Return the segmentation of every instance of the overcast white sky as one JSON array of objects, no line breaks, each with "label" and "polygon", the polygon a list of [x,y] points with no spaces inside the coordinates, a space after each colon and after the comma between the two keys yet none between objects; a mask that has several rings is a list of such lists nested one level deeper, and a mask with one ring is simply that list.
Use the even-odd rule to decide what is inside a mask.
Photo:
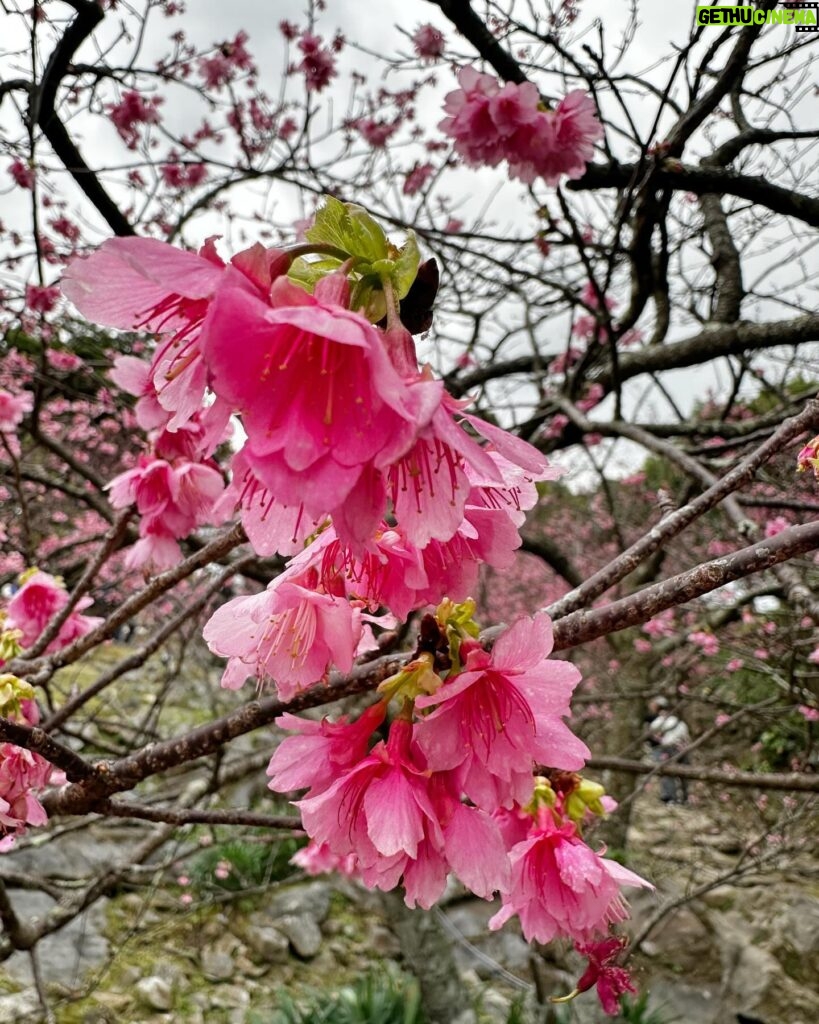
[{"label": "overcast white sky", "polygon": [[[154,15],[146,42],[144,63],[148,63],[167,48],[167,33],[182,26],[191,41],[203,47],[232,37],[242,28],[250,34],[249,46],[260,68],[260,86],[276,96],[283,67],[285,49],[278,26],[282,18],[303,23],[305,5],[299,0],[186,0],[187,12],[182,18],[169,20]],[[379,55],[412,52],[406,37],[422,22],[431,21],[447,29],[448,24],[434,5],[423,0],[380,0],[376,3],[357,0],[329,0],[316,30],[329,38],[338,28],[361,49],[350,47],[340,55],[339,76],[321,97],[331,100],[338,111],[345,108],[350,72],[374,66],[366,51]],[[617,70],[663,83],[667,70],[657,62],[688,40],[695,2],[670,3],[650,1],[639,4],[637,33]],[[596,46],[598,17],[608,54],[617,52],[628,17],[629,5],[623,0],[581,0],[578,27],[586,27],[588,44]],[[89,162],[121,161],[125,153],[111,125],[100,119],[86,119],[75,126]],[[463,170],[446,187],[462,188],[465,210],[483,202],[495,179],[494,173]],[[703,397],[708,388],[715,385],[713,368],[706,372],[680,371],[676,391],[684,408]],[[501,191],[491,208],[498,227],[521,219],[518,185],[510,185]],[[187,120],[202,117],[195,98],[181,91],[162,113],[183,130]],[[440,97],[455,85],[452,69],[441,66],[439,93],[429,92],[428,106],[418,114],[431,125],[441,118]],[[0,15],[0,37],[6,45],[26,47],[17,19]],[[19,193],[0,194],[0,217],[9,225],[27,213],[20,209]],[[302,215],[294,196],[282,191],[276,213],[282,221]],[[638,125],[646,128],[653,116],[653,103],[635,103],[631,112]],[[817,101],[809,96],[799,113],[806,127],[819,122]],[[185,240],[194,244],[219,227],[199,221]],[[789,29],[771,25],[764,30],[771,43],[788,38]],[[524,209],[523,233],[534,231],[528,204]],[[119,32],[118,16],[111,12],[106,22],[108,32]],[[79,57],[90,62],[96,57],[89,45]],[[546,76],[538,84],[547,92],[555,82]],[[0,129],[10,127],[8,103]],[[236,193],[233,200],[236,204],[255,202]],[[50,7],[71,13],[69,8],[56,0]],[[465,41],[460,48],[466,56],[473,52]],[[393,77],[387,82],[394,89],[400,80]],[[520,5],[524,21],[528,4]],[[100,224],[101,238],[108,230]]]}]

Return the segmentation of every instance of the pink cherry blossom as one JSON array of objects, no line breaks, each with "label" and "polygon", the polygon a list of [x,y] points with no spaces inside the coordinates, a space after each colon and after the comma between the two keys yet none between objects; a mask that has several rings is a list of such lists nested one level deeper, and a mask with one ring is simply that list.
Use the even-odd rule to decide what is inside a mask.
[{"label": "pink cherry blossom", "polygon": [[547,660],[552,648],[551,621],[542,613],[531,620],[521,619],[499,637],[490,655],[477,644],[462,644],[462,655],[466,654],[464,671],[447,679],[437,693],[416,699],[417,708],[436,708],[417,725],[417,740],[433,770],[460,769],[463,790],[480,807],[490,811],[513,802],[524,803],[531,794],[531,778],[534,762],[571,771],[581,768],[589,754],[587,747],[567,727],[562,719],[569,715],[571,694],[581,675],[569,662]]},{"label": "pink cherry blossom", "polygon": [[160,97],[143,97],[138,92],[131,90],[125,90],[119,103],[107,105],[106,109],[110,119],[129,149],[135,149],[139,141],[138,126],[143,124],[147,125],[160,123],[159,106],[165,101]]},{"label": "pink cherry blossom", "polygon": [[8,173],[19,187],[29,190],[33,190],[35,183],[35,175],[33,169],[27,165],[17,157],[7,168]]},{"label": "pink cherry blossom", "polygon": [[302,504],[287,506],[276,500],[272,494],[256,476],[249,466],[244,451],[238,451],[231,461],[232,480],[213,510],[213,521],[218,523],[230,518],[238,511],[249,540],[255,552],[265,557],[276,554],[291,555],[302,550],[305,540],[319,529],[322,517],[313,518],[306,513]]},{"label": "pink cherry blossom", "polygon": [[108,240],[86,259],[71,261],[63,277],[63,292],[86,317],[100,324],[125,330],[145,330],[169,336],[154,354],[151,374],[160,404],[167,410],[176,414],[171,421],[172,427],[182,424],[201,407],[206,383],[206,370],[198,356],[198,333],[210,299],[222,276],[223,268],[211,259],[148,238],[119,238]]},{"label": "pink cherry blossom", "polygon": [[83,365],[82,359],[73,353],[65,350],[53,349],[49,349],[46,354],[49,365],[54,369],[63,372],[71,372],[77,369]]},{"label": "pink cherry blossom", "polygon": [[30,284],[26,286],[26,306],[34,312],[47,313],[52,311],[55,307],[61,295],[60,288],[56,286],[43,286]]},{"label": "pink cherry blossom", "polygon": [[508,158],[511,175],[529,184],[539,176],[549,185],[555,186],[563,175],[571,179],[579,178],[584,173],[587,163],[593,158],[595,141],[603,136],[603,128],[596,116],[596,108],[591,98],[580,90],[575,90],[560,100],[554,112],[543,112],[530,133],[520,132],[517,140],[519,144]]},{"label": "pink cherry blossom", "polygon": [[435,169],[431,163],[427,162],[416,162],[405,178],[402,189],[403,195],[412,196],[423,190],[426,185],[434,175]]},{"label": "pink cherry blossom", "polygon": [[448,116],[438,126],[455,141],[455,150],[471,165],[495,166],[506,158],[512,176],[531,184],[539,176],[552,186],[564,175],[573,178],[580,177],[593,154],[593,143],[602,136],[602,127],[597,119],[593,101],[581,91],[571,92],[560,101],[553,112],[542,109],[536,87],[530,83],[501,85],[496,79],[467,67],[461,70],[458,77],[460,88],[446,95],[444,109]]},{"label": "pink cherry blossom", "polygon": [[[7,605],[5,628],[21,630],[20,644],[25,648],[34,643],[54,616],[67,605],[69,596],[64,586],[48,573],[37,570],[29,574]],[[82,598],[71,612],[55,639],[46,649],[49,653],[62,647],[88,632],[101,622],[100,618],[83,615],[83,611],[94,602],[89,598]]]},{"label": "pink cherry blossom", "polygon": [[503,894],[503,907],[489,922],[490,929],[497,930],[514,915],[519,916],[523,933],[527,940],[547,943],[558,936],[569,936],[585,943],[608,931],[610,925],[627,918],[627,909],[620,892],[621,886],[650,887],[642,878],[614,861],[605,859],[583,842],[573,823],[557,824],[551,810],[542,807],[528,838],[510,850],[512,881],[509,891]]},{"label": "pink cherry blossom", "polygon": [[417,56],[426,60],[435,60],[443,55],[445,47],[445,39],[443,33],[430,23],[425,23],[416,30],[411,39]]},{"label": "pink cherry blossom", "polygon": [[299,41],[298,45],[304,56],[297,69],[304,74],[308,91],[321,92],[336,75],[335,60],[331,51],[322,45],[323,41],[320,37],[305,32]]},{"label": "pink cherry blossom", "polygon": [[809,441],[799,452],[797,456],[797,471],[802,472],[810,469],[819,480],[819,435]]},{"label": "pink cherry blossom", "polygon": [[386,703],[378,702],[368,708],[352,723],[344,715],[335,723],[326,718],[318,722],[298,717],[287,713],[276,719],[276,725],[296,734],[283,740],[277,748],[270,760],[267,773],[270,778],[269,789],[284,793],[308,788],[317,793],[326,789],[337,779],[341,772],[350,769],[367,755],[369,741],[373,733],[383,721],[386,714]]},{"label": "pink cherry blossom", "polygon": [[33,407],[33,396],[26,391],[15,395],[0,388],[0,433],[14,432],[21,422],[25,414],[31,411]]},{"label": "pink cherry blossom", "polygon": [[[319,282],[313,296],[283,278],[277,279],[270,290],[270,305],[257,296],[241,276],[229,269],[230,282],[220,289],[212,304],[202,336],[202,346],[216,392],[241,412],[248,440],[244,450],[247,462],[257,478],[286,506],[303,505],[310,515],[320,516],[345,502],[367,464],[380,468],[402,454],[412,442],[416,428],[411,394],[388,360],[376,329],[364,317],[345,308],[346,280],[333,274]],[[234,345],[237,334],[244,338],[241,346]]]},{"label": "pink cherry blossom", "polygon": [[576,985],[576,990],[582,993],[596,985],[599,1000],[605,1013],[615,1017],[620,1014],[619,997],[626,992],[633,993],[637,991],[633,985],[628,970],[618,965],[617,960],[623,953],[627,940],[617,936],[611,936],[603,940],[586,943],[577,943],[576,951],[588,959],[588,966]]},{"label": "pink cherry blossom", "polygon": [[[143,542],[129,553],[128,564],[132,567],[148,566],[160,571],[180,560],[181,552],[175,542],[191,533],[195,528],[211,520],[215,503],[225,489],[222,476],[214,466],[179,457],[172,463],[165,459],[141,456],[136,467],[117,476],[109,484],[112,507],[119,509],[135,504],[140,515],[140,537]],[[183,437],[189,431],[181,431]]]},{"label": "pink cherry blossom", "polygon": [[300,690],[319,681],[332,663],[343,672],[350,670],[360,635],[351,606],[344,596],[321,592],[306,584],[315,583],[314,573],[300,574],[291,569],[277,577],[262,594],[234,598],[216,611],[204,628],[203,635],[212,652],[229,660],[222,678],[222,686],[233,689],[240,687],[249,676],[254,675],[261,684],[268,679],[274,681],[281,700],[289,700]]},{"label": "pink cherry blossom", "polygon": [[344,875],[353,877],[357,874],[356,857],[352,854],[342,857],[334,854],[326,844],[318,844],[311,841],[304,847],[296,852],[291,859],[291,862],[299,867],[307,874],[311,876],[336,871]]},{"label": "pink cherry blossom", "polygon": [[480,73],[469,66],[459,71],[458,80],[460,88],[449,93],[445,96],[444,111],[448,116],[438,125],[441,130],[455,140],[455,149],[468,164],[495,166],[504,158],[499,145],[499,137],[490,113],[489,100],[501,90],[498,81],[490,75]]},{"label": "pink cherry blossom", "polygon": [[406,905],[428,908],[442,895],[449,869],[454,868],[475,893],[489,899],[497,888],[507,885],[509,875],[504,846],[495,822],[476,809],[462,806],[451,778],[426,771],[420,752],[412,746],[412,725],[403,719],[393,722],[387,742],[378,743],[366,756],[323,791],[298,803],[306,829],[314,844],[340,858],[354,857],[357,872],[367,886],[390,890],[403,878]]},{"label": "pink cherry blossom", "polygon": [[[209,371],[200,357],[199,333],[213,295],[224,280],[225,267],[210,239],[197,255],[148,238],[118,238],[107,241],[89,257],[71,262],[63,278],[63,292],[86,317],[104,325],[126,330],[147,330],[164,336],[153,356],[150,373],[159,405],[172,414],[167,425],[174,430],[201,411]],[[248,286],[264,295],[272,280],[287,266],[289,259],[278,249],[265,249],[258,244],[234,256],[230,264]],[[206,414],[222,421],[228,413],[217,401]],[[127,389],[148,397],[147,383],[134,381]],[[132,376],[133,364],[129,363],[123,374]]]},{"label": "pink cherry blossom", "polygon": [[[40,826],[46,824],[47,816],[35,793],[49,784],[53,770],[53,766],[39,755],[28,750],[8,743],[1,743],[0,748],[0,853],[9,850],[17,837],[26,831],[26,826]],[[36,724],[36,717],[30,720],[24,713],[21,718],[29,724]]]},{"label": "pink cherry blossom", "polygon": [[398,128],[397,122],[386,122],[369,118],[359,118],[355,123],[355,127],[370,146],[374,148],[383,148]]}]

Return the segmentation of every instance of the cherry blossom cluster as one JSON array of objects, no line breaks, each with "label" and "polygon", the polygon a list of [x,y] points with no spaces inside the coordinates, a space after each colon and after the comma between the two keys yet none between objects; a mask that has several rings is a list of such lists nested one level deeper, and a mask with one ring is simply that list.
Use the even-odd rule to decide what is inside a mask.
[{"label": "cherry blossom cluster", "polygon": [[556,185],[561,177],[580,178],[593,155],[593,144],[604,135],[593,100],[580,90],[572,91],[560,100],[554,110],[547,110],[541,101],[537,88],[531,82],[502,84],[491,75],[480,73],[471,67],[465,67],[458,73],[459,88],[446,95],[444,109],[448,116],[438,126],[455,141],[455,151],[470,165],[495,167],[506,159],[510,175],[530,184],[540,177],[549,185]]},{"label": "cherry blossom cluster", "polygon": [[[129,564],[156,570],[181,557],[177,542],[198,525],[240,517],[254,551],[290,559],[262,593],[238,596],[217,609],[203,630],[211,651],[228,660],[221,685],[236,689],[251,677],[286,701],[326,679],[331,668],[349,672],[358,654],[378,647],[372,631],[436,604],[439,611],[423,620],[418,651],[406,667],[379,687],[383,698],[355,721],[313,722],[286,714],[280,724],[293,733],[270,760],[271,789],[308,791],[298,804],[311,845],[301,858],[307,866],[336,865],[385,890],[403,884],[408,904],[428,907],[439,898],[451,872],[481,898],[503,897],[493,928],[517,914],[527,937],[545,941],[559,934],[592,944],[627,915],[619,888],[647,883],[589,848],[580,835],[587,815],[602,812],[601,791],[575,776],[589,752],[564,722],[580,673],[567,662],[550,660],[552,627],[546,615],[515,623],[488,652],[479,642],[470,595],[482,563],[504,570],[512,564],[526,510],[538,502],[538,485],[559,475],[536,448],[469,413],[418,360],[412,336],[401,321],[402,306],[418,271],[419,255],[412,232],[399,249],[361,208],[328,199],[301,243],[288,249],[253,246],[224,262],[211,239],[195,254],[147,239],[113,239],[67,269],[62,288],[83,314],[107,326],[157,335],[150,362],[129,357],[117,360],[113,378],[136,400],[135,419],[150,434],[151,452],[109,484],[115,507],[137,506],[140,541],[129,553]],[[213,457],[232,415],[240,419],[243,444],[232,454],[227,487]],[[535,766],[555,774],[532,790]]]},{"label": "cherry blossom cluster", "polygon": [[[47,816],[36,795],[46,787],[62,783],[65,776],[38,754],[13,744],[0,742],[0,852],[6,852],[27,827],[46,824]],[[20,575],[19,587],[0,614],[0,667],[36,641],[52,618],[68,605],[69,594],[57,578],[35,568]],[[32,727],[40,721],[33,687],[7,672],[0,675],[0,717]],[[89,631],[102,620],[82,613],[92,602],[88,598],[80,600],[67,617],[46,651],[58,650]]]},{"label": "cherry blossom cluster", "polygon": [[812,471],[817,479],[819,479],[819,436],[811,439],[799,452],[797,458],[797,472]]},{"label": "cherry blossom cluster", "polygon": [[[545,614],[520,620],[501,634],[490,653],[474,638],[473,603],[456,606],[447,601],[423,623],[417,656],[399,673],[379,686],[384,698],[354,719],[312,721],[285,714],[276,723],[293,734],[276,749],[269,764],[270,788],[278,792],[308,791],[296,804],[311,842],[296,859],[311,874],[335,868],[360,879],[368,886],[388,890],[402,882],[408,906],[430,907],[441,895],[451,872],[477,896],[490,900],[499,892],[503,905],[489,922],[493,930],[518,915],[526,939],[548,942],[557,937],[572,937],[591,963],[577,991],[596,985],[606,1012],[617,1012],[615,995],[631,990],[627,972],[610,962],[625,944],[609,930],[628,916],[620,888],[647,884],[642,878],[592,849],[582,838],[584,824],[613,806],[601,787],[575,774],[589,753],[564,722],[579,673],[570,663],[549,659],[552,647],[551,622]],[[389,701],[400,707],[387,727]],[[548,774],[532,780],[535,766]]]},{"label": "cherry blossom cluster", "polygon": [[[47,816],[36,794],[48,785],[61,780],[51,764],[36,753],[10,743],[0,743],[0,854],[12,848],[17,837],[26,831],[27,826],[40,826],[46,824]],[[0,674],[0,716],[25,725],[36,725],[40,718],[32,687],[11,674]]]},{"label": "cherry blossom cluster", "polygon": [[[108,486],[112,507],[119,509],[135,506],[140,516],[139,527],[140,539],[128,552],[124,561],[127,569],[148,565],[158,570],[171,567],[183,557],[177,541],[211,520],[214,504],[226,487],[216,463],[208,457],[220,439],[203,429],[198,414],[174,432],[163,429],[151,433],[151,453],[139,456],[137,465],[114,478]],[[125,356],[117,360],[116,377],[125,390],[138,387],[147,366],[137,358]]]}]

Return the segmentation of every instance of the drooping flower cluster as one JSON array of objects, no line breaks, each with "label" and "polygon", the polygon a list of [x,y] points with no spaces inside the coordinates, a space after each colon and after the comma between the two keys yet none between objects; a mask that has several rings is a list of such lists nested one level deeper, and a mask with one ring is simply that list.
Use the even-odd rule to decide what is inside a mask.
[{"label": "drooping flower cluster", "polygon": [[[580,673],[568,662],[551,660],[551,624],[545,615],[519,621],[501,635],[490,653],[472,638],[471,604],[460,607],[444,604],[422,630],[428,648],[433,637],[446,635],[452,668],[442,681],[433,654],[423,652],[379,689],[401,705],[385,739],[374,737],[388,713],[385,701],[371,706],[356,721],[309,721],[285,714],[277,723],[292,734],[276,750],[269,764],[270,788],[283,793],[307,789],[298,806],[311,843],[298,861],[311,873],[336,868],[359,877],[370,887],[390,889],[402,881],[407,905],[429,907],[440,897],[450,871],[477,895],[488,900],[500,892],[503,905],[489,924],[494,929],[518,914],[526,938],[546,942],[565,935],[595,951],[614,925],[628,916],[620,888],[648,884],[632,872],[594,851],[582,838],[583,824],[606,808],[602,788],[575,775],[589,752],[563,722]],[[629,976],[602,972],[602,959],[594,982],[604,977],[605,1007],[610,1012],[612,986]],[[543,777],[533,789],[534,764],[553,775],[552,784]]]},{"label": "drooping flower cluster", "polygon": [[[308,791],[298,804],[311,844],[299,860],[308,871],[332,865],[384,890],[403,884],[408,904],[429,907],[441,894],[450,871],[481,898],[503,897],[496,925],[517,913],[528,936],[567,935],[589,944],[626,916],[619,886],[645,883],[586,846],[580,831],[586,816],[603,811],[599,792],[575,776],[589,752],[565,723],[579,672],[567,662],[550,660],[553,633],[545,614],[513,624],[488,652],[479,642],[470,597],[482,563],[504,570],[512,563],[525,513],[538,501],[537,485],[558,475],[535,447],[474,416],[417,362],[413,338],[401,322],[402,304],[418,271],[419,255],[412,234],[399,250],[361,208],[329,199],[305,233],[305,243],[288,250],[254,246],[224,263],[211,240],[196,255],[145,239],[114,239],[66,272],[64,291],[82,312],[111,327],[148,330],[159,336],[150,363],[121,358],[114,369],[115,381],[136,397],[135,418],[151,433],[152,451],[109,485],[115,507],[137,506],[141,537],[129,563],[163,566],[179,555],[177,540],[199,525],[239,517],[257,554],[289,556],[287,567],[260,593],[236,597],[215,611],[203,632],[210,649],[228,660],[221,685],[237,689],[249,678],[274,687],[284,702],[327,679],[331,667],[347,673],[360,652],[373,648],[372,625],[390,625],[427,606],[438,605],[437,615],[424,617],[418,651],[408,665],[380,687],[384,698],[354,721],[311,722],[286,714],[279,723],[294,734],[280,745],[270,762],[271,789]],[[232,456],[228,486],[211,458],[232,414],[241,420],[243,444]],[[522,99],[479,82],[499,123],[512,124]],[[533,789],[534,768],[555,773],[560,782]],[[534,123],[555,116],[542,111],[533,95]]]},{"label": "drooping flower cluster", "polygon": [[819,436],[811,439],[799,452],[797,458],[797,472],[812,471],[818,480],[819,478]]},{"label": "drooping flower cluster", "polygon": [[[19,581],[20,585],[5,607],[2,629],[15,632],[21,648],[25,649],[36,641],[51,619],[68,604],[69,595],[62,582],[51,575],[37,569],[31,569],[21,574]],[[103,620],[96,617],[84,615],[83,611],[93,603],[92,598],[84,597],[73,608],[54,639],[46,649],[47,653],[62,648],[87,633]]]},{"label": "drooping flower cluster", "polygon": [[165,429],[154,433],[151,454],[140,456],[136,467],[117,476],[108,485],[112,507],[122,509],[135,505],[140,515],[139,529],[140,539],[126,554],[125,565],[129,568],[148,567],[159,572],[177,563],[182,556],[177,540],[186,537],[197,527],[211,521],[214,516],[214,505],[224,491],[224,480],[216,465],[209,457],[211,450],[221,438],[204,429],[197,416],[173,433]]},{"label": "drooping flower cluster", "polygon": [[[12,848],[17,837],[26,831],[27,826],[39,826],[46,823],[47,817],[37,794],[48,785],[61,780],[61,773],[56,772],[52,765],[38,754],[10,743],[0,743],[0,854]],[[40,719],[32,687],[10,674],[0,674],[0,715],[9,720],[27,725],[36,725]]]},{"label": "drooping flower cluster", "polygon": [[[0,853],[9,850],[27,827],[44,825],[48,818],[37,796],[46,787],[64,782],[63,773],[38,754],[9,742],[1,742],[0,747]],[[35,642],[53,617],[67,607],[69,594],[59,580],[36,568],[20,575],[20,586],[0,614],[0,666]],[[0,675],[0,717],[24,725],[35,726],[40,721],[33,688],[26,682],[7,672]],[[62,648],[92,630],[102,620],[82,613],[93,602],[86,597],[79,601],[66,618],[56,636],[46,648],[47,653]]]},{"label": "drooping flower cluster", "polygon": [[563,175],[573,179],[581,177],[593,155],[593,144],[604,135],[594,103],[589,96],[579,90],[572,91],[559,101],[554,110],[547,110],[542,104],[536,87],[530,82],[502,84],[492,76],[468,67],[461,69],[458,78],[460,88],[446,95],[444,109],[448,116],[438,126],[455,141],[455,149],[469,165],[495,167],[506,159],[511,176],[530,184],[540,177],[549,185],[555,185]]}]

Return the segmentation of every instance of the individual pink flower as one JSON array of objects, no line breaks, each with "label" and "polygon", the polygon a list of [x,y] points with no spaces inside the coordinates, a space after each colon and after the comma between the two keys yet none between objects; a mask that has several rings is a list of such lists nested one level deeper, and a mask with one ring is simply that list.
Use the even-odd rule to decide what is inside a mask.
[{"label": "individual pink flower", "polygon": [[81,236],[81,231],[78,225],[65,216],[59,216],[49,221],[50,225],[56,233],[60,235],[72,243],[78,242]]},{"label": "individual pink flower", "polygon": [[766,522],[764,534],[766,538],[771,538],[786,529],[791,525],[785,517],[777,516]]},{"label": "individual pink flower", "polygon": [[77,369],[83,365],[82,359],[74,353],[65,350],[53,349],[48,349],[46,355],[48,363],[52,368],[61,372],[71,372]]},{"label": "individual pink flower", "polygon": [[417,56],[425,60],[435,60],[443,55],[445,47],[445,38],[442,32],[430,23],[424,23],[414,32],[411,38]]},{"label": "individual pink flower", "polygon": [[413,544],[422,549],[431,539],[447,540],[454,535],[463,519],[464,508],[471,489],[471,483],[466,471],[467,464],[472,467],[474,475],[493,483],[502,484],[502,476],[491,457],[453,418],[461,409],[457,402],[444,393],[442,402],[419,432],[418,439],[410,450],[390,466],[386,473],[387,492],[402,531]]},{"label": "individual pink flower", "polygon": [[[390,363],[376,328],[360,315],[345,308],[348,284],[339,274],[322,278],[312,296],[283,277],[276,280],[270,290],[270,303],[264,302],[235,270],[230,269],[230,281],[220,288],[211,306],[200,342],[216,393],[240,411],[248,440],[243,452],[253,473],[285,506],[303,506],[310,515],[322,515],[347,501],[367,464],[379,468],[400,456],[412,443],[417,427],[413,396]],[[374,511],[376,523],[382,511],[379,506]],[[237,336],[242,337],[242,346],[234,344]]]},{"label": "individual pink flower", "polygon": [[367,886],[391,890],[403,877],[406,905],[428,908],[441,896],[451,867],[475,893],[487,899],[509,880],[505,852],[497,825],[479,810],[463,806],[450,778],[427,771],[419,751],[412,746],[413,725],[400,719],[392,724],[387,742],[380,743],[324,791],[299,802],[303,823],[313,842],[338,857],[354,857],[356,871]]},{"label": "individual pink flower", "polygon": [[29,190],[33,190],[35,183],[35,174],[32,168],[16,157],[7,168],[8,173],[19,187]]},{"label": "individual pink flower", "polygon": [[[6,608],[7,617],[4,624],[6,628],[20,630],[20,643],[25,648],[34,643],[54,616],[66,606],[69,596],[63,585],[50,574],[37,570],[24,574],[22,584],[10,600]],[[57,637],[48,645],[47,653],[57,650],[90,631],[101,622],[101,618],[82,615],[83,610],[93,603],[92,598],[82,598],[77,604],[61,627]]]},{"label": "individual pink flower", "polygon": [[218,523],[230,518],[238,512],[253,549],[257,554],[267,557],[275,554],[292,555],[302,551],[307,538],[318,531],[323,517],[312,517],[305,512],[303,504],[287,506],[276,500],[272,494],[256,476],[250,468],[244,451],[238,451],[231,461],[232,480],[213,510],[213,521]]},{"label": "individual pink flower", "polygon": [[797,710],[807,721],[812,722],[819,721],[819,709],[811,707],[807,705],[802,704],[797,706]]},{"label": "individual pink flower", "polygon": [[603,940],[575,945],[577,952],[588,959],[588,966],[576,985],[576,991],[581,994],[596,985],[599,1000],[605,1013],[616,1017],[620,1012],[619,997],[626,992],[636,994],[636,989],[632,983],[629,971],[618,964],[618,959],[623,953],[627,940],[617,936],[611,936]]},{"label": "individual pink flower", "polygon": [[331,51],[322,45],[322,39],[309,33],[304,33],[299,41],[298,45],[304,56],[297,69],[305,75],[306,86],[309,91],[319,92],[323,90],[337,73],[335,66],[335,60]]},{"label": "individual pink flower", "polygon": [[383,721],[386,714],[386,703],[380,701],[365,710],[355,721],[349,722],[346,715],[334,723],[325,718],[318,722],[285,713],[274,724],[296,734],[283,740],[272,755],[267,771],[270,781],[268,785],[271,790],[285,793],[308,788],[320,793],[334,783],[342,772],[351,768],[367,755],[370,737]]},{"label": "individual pink flower", "polygon": [[[223,479],[215,466],[178,457],[172,463],[162,458],[141,456],[136,467],[117,476],[108,484],[113,508],[123,509],[134,503],[141,517],[139,527],[141,542],[128,553],[128,565],[135,568],[146,567],[161,571],[180,561],[181,553],[176,541],[214,518],[214,506],[224,489]],[[184,429],[178,433],[183,437],[191,432]]]},{"label": "individual pink flower", "polygon": [[[210,238],[197,255],[148,238],[119,238],[108,240],[87,258],[72,260],[62,279],[63,292],[86,317],[103,325],[131,331],[144,330],[164,336],[153,356],[150,374],[159,404],[172,414],[167,425],[173,431],[201,411],[209,373],[200,356],[199,335],[211,299],[222,282],[225,268]],[[231,263],[250,287],[265,295],[273,279],[286,267],[290,259],[278,249],[265,249],[258,244],[234,256]],[[217,400],[206,414],[224,422],[228,413]],[[127,385],[123,376],[123,386],[132,393],[148,395],[147,384],[143,381]],[[123,373],[129,375],[134,371],[131,362]]]},{"label": "individual pink flower", "polygon": [[30,284],[26,286],[26,306],[34,312],[47,313],[52,311],[55,307],[61,295],[60,288],[56,286],[43,286]]},{"label": "individual pink flower", "polygon": [[[176,414],[171,420],[172,427],[180,425],[201,408],[207,379],[206,369],[198,357],[198,333],[210,299],[222,277],[223,267],[211,259],[148,238],[119,238],[106,241],[86,259],[73,259],[62,278],[63,292],[87,318],[103,325],[129,331],[144,330],[167,335],[152,359],[151,375],[160,404],[168,411]],[[144,393],[148,385],[143,384],[140,390]]]},{"label": "individual pink flower", "polygon": [[819,480],[819,435],[809,441],[800,451],[797,456],[797,472],[803,472],[810,469]]},{"label": "individual pink flower", "polygon": [[355,853],[363,864],[373,863],[381,857],[385,862],[396,857],[416,859],[421,842],[431,833],[436,835],[439,847],[443,845],[443,838],[429,792],[429,774],[423,765],[416,762],[411,753],[412,724],[397,719],[390,728],[389,739],[376,745],[370,753],[318,795],[305,798],[297,803],[306,830],[315,842],[325,843],[337,854]]},{"label": "individual pink flower", "polygon": [[510,853],[512,880],[509,891],[503,894],[503,907],[489,922],[490,930],[497,930],[513,916],[518,915],[526,941],[549,942],[557,936],[568,936],[585,943],[608,931],[610,925],[626,919],[627,909],[620,892],[621,886],[650,887],[647,882],[631,871],[593,851],[580,837],[574,823],[557,824],[550,808],[542,807],[527,839],[513,847]]},{"label": "individual pink flower", "polygon": [[355,854],[350,854],[343,857],[334,854],[326,844],[317,844],[311,841],[304,847],[296,852],[291,859],[291,862],[301,868],[307,875],[314,876],[334,871],[350,877],[355,877],[357,872]]},{"label": "individual pink flower", "polygon": [[501,806],[524,802],[531,796],[533,763],[572,771],[581,768],[589,754],[588,748],[567,727],[562,719],[570,714],[570,695],[580,679],[580,672],[568,662],[547,660],[553,644],[550,618],[541,612],[533,620],[521,619],[500,636],[489,654],[480,645],[464,643],[461,649],[465,659],[465,670],[447,680],[435,694],[417,698],[416,707],[436,709],[417,725],[417,740],[433,771],[459,769],[463,790],[480,807],[492,811]]},{"label": "individual pink flower", "polygon": [[314,574],[301,574],[291,569],[275,579],[262,594],[237,597],[218,608],[204,628],[203,635],[212,652],[229,660],[222,678],[222,686],[236,690],[252,674],[261,683],[269,679],[274,681],[281,700],[289,700],[298,692],[323,678],[332,663],[342,672],[350,671],[359,637],[352,609],[346,597],[318,591],[305,584],[315,583]]},{"label": "individual pink flower", "polygon": [[423,190],[430,179],[434,176],[435,170],[434,166],[428,162],[421,163],[417,161],[406,177],[402,189],[403,195],[412,196]]},{"label": "individual pink flower", "polygon": [[370,146],[374,148],[383,148],[397,129],[399,123],[382,121],[371,118],[359,118],[355,123],[355,127]]},{"label": "individual pink flower", "polygon": [[15,432],[26,413],[30,412],[33,407],[33,396],[26,391],[16,395],[0,389],[0,433]]},{"label": "individual pink flower", "polygon": [[[28,750],[8,743],[1,743],[0,748],[0,852],[5,852],[12,847],[17,837],[25,832],[27,826],[40,826],[47,823],[47,815],[36,795],[38,791],[48,785],[54,770],[52,765],[39,755]],[[35,720],[28,724],[37,724]]]},{"label": "individual pink flower", "polygon": [[125,90],[119,103],[106,105],[106,110],[112,122],[129,149],[136,149],[139,139],[137,127],[143,124],[147,125],[160,123],[159,106],[165,101],[160,97],[144,97],[138,92],[131,90]]},{"label": "individual pink flower", "polygon": [[490,99],[500,91],[500,83],[490,75],[482,74],[471,67],[464,67],[458,74],[459,88],[446,95],[444,105],[447,116],[438,126],[443,132],[455,140],[455,150],[468,164],[477,165],[495,166],[503,160],[504,154],[500,138],[490,112]]}]

